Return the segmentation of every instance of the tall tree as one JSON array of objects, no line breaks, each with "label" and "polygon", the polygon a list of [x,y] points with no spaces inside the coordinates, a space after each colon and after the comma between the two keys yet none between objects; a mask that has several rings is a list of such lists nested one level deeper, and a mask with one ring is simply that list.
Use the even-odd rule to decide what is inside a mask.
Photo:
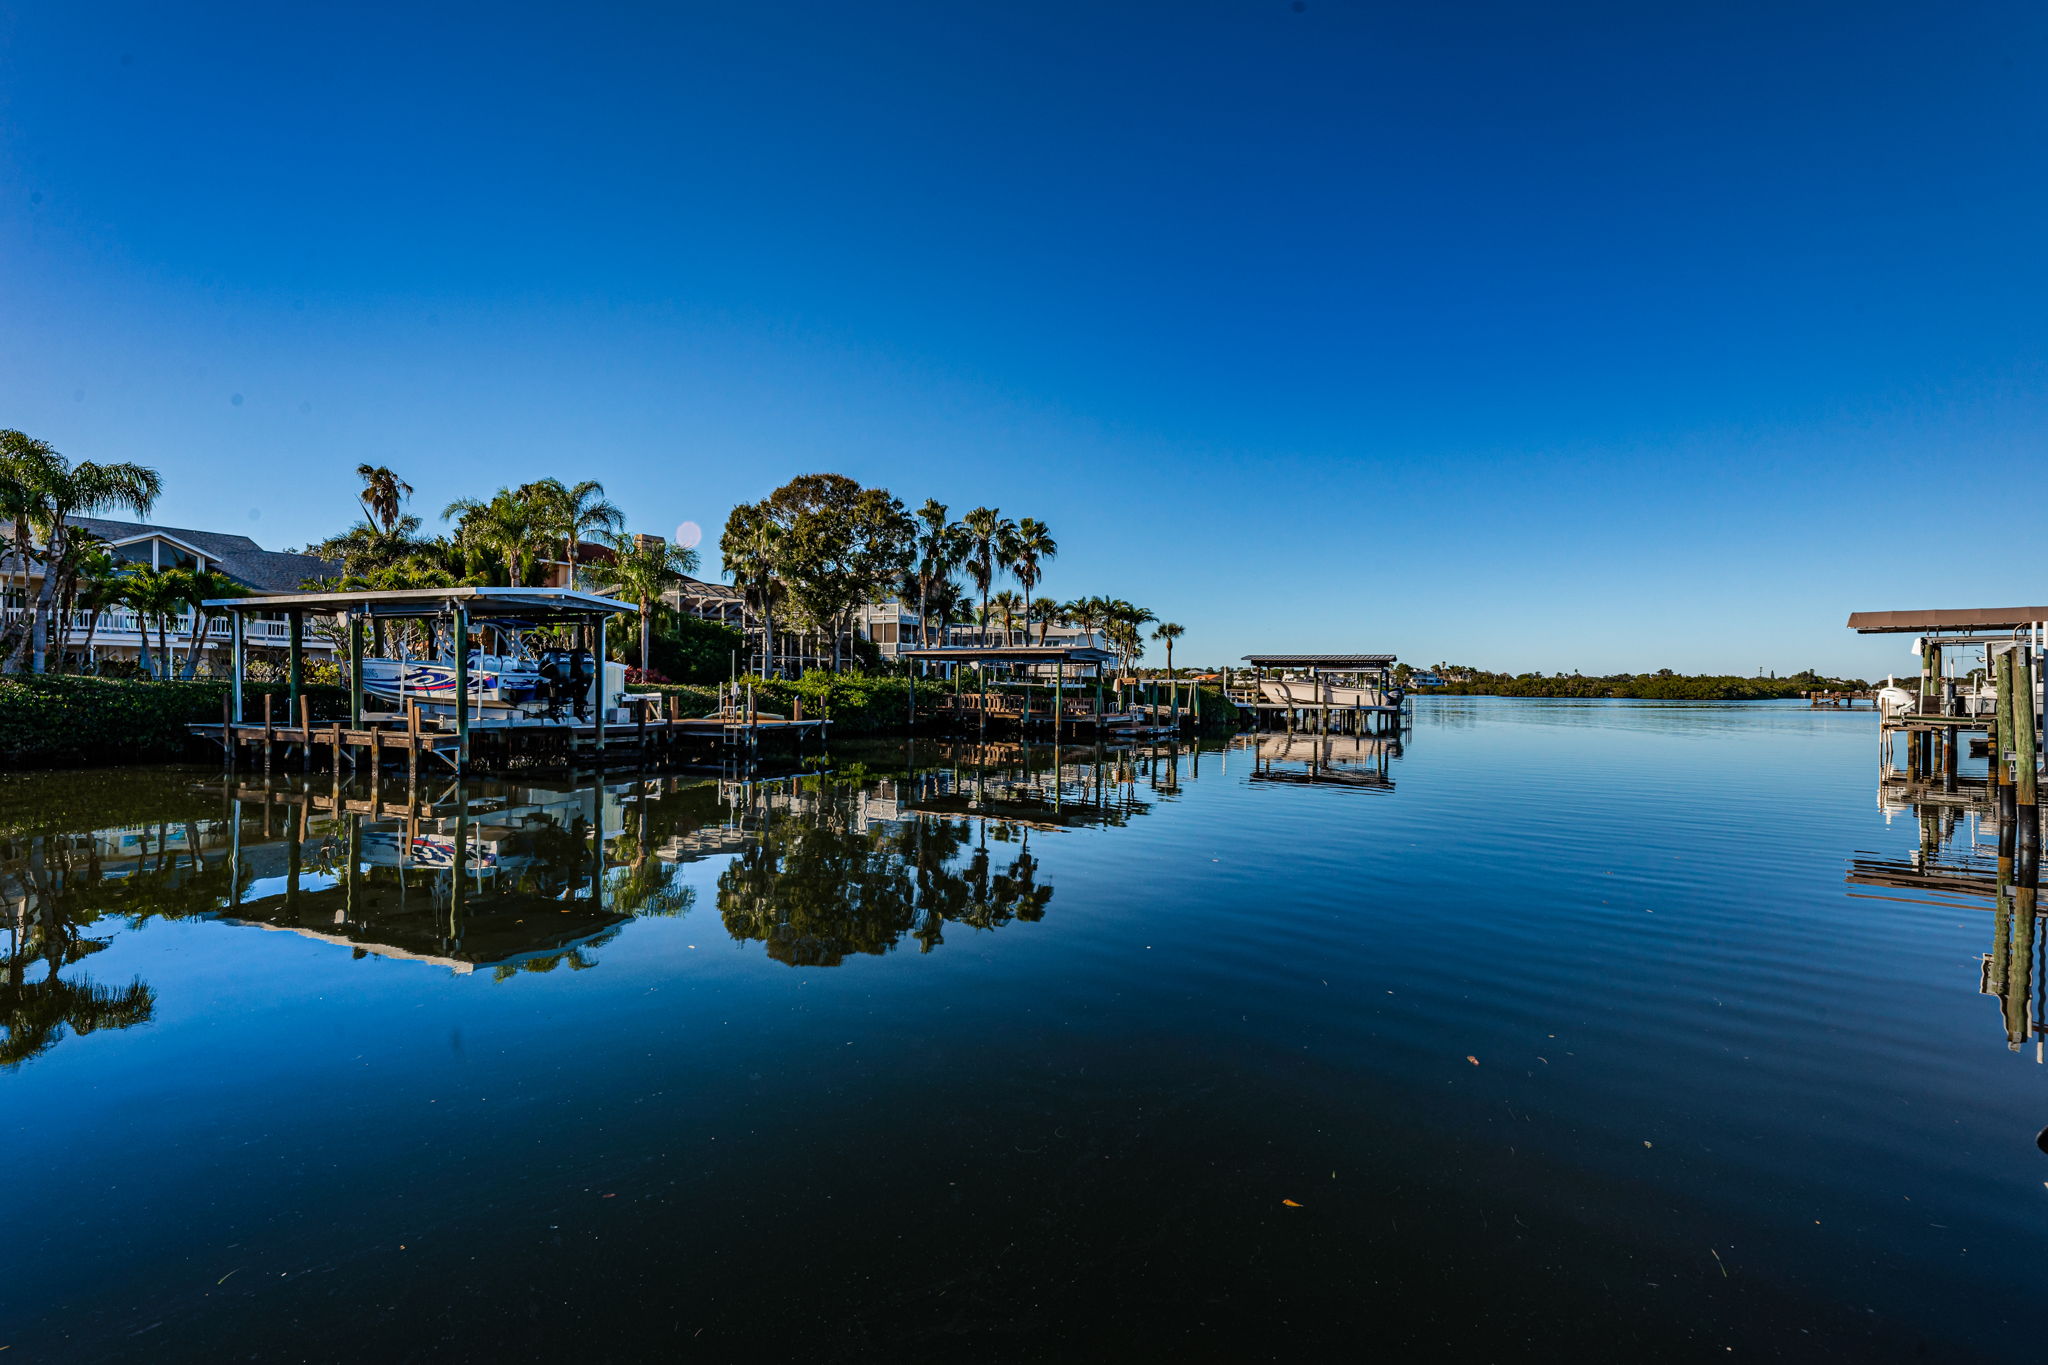
[{"label": "tall tree", "polygon": [[908,567],[914,554],[915,524],[899,500],[885,489],[865,487],[841,474],[812,474],[793,479],[751,510],[735,509],[735,517],[762,516],[777,526],[777,571],[791,604],[806,625],[831,634],[834,670],[842,666],[842,646],[855,608],[880,598]]},{"label": "tall tree", "polygon": [[948,579],[959,566],[964,550],[961,529],[949,520],[949,508],[933,499],[927,499],[915,515],[917,524],[914,573],[918,603],[918,617],[923,644],[930,645],[929,630],[934,587],[941,581]]},{"label": "tall tree", "polygon": [[551,546],[553,530],[540,506],[512,490],[502,489],[489,500],[463,499],[448,504],[441,516],[457,521],[454,539],[467,552],[472,569],[492,578],[503,577],[502,586],[537,586],[538,563]]},{"label": "tall tree", "polygon": [[1044,522],[1027,517],[1018,521],[1010,549],[1009,562],[1010,570],[1020,584],[1025,598],[1024,627],[1028,639],[1032,621],[1031,596],[1042,576],[1044,562],[1057,557],[1058,547]]},{"label": "tall tree", "polygon": [[189,605],[192,613],[192,628],[188,644],[188,654],[180,675],[188,680],[196,676],[198,664],[203,652],[205,638],[215,614],[204,605],[207,601],[246,595],[246,590],[226,575],[210,570],[179,570],[184,575],[179,584],[185,605]]},{"label": "tall tree", "polygon": [[989,596],[997,575],[1012,561],[1017,529],[1015,523],[1001,516],[999,509],[978,506],[965,515],[960,524],[966,552],[965,566],[980,598],[980,616],[983,622],[987,621]]},{"label": "tall tree", "polygon": [[1062,619],[1063,607],[1055,598],[1041,597],[1031,603],[1031,618],[1037,620],[1039,627],[1038,645],[1042,648],[1046,644],[1050,628]]},{"label": "tall tree", "polygon": [[1088,633],[1100,643],[1106,641],[1105,633],[1108,624],[1109,600],[1100,596],[1090,596],[1073,600],[1062,607],[1062,615],[1077,628]]},{"label": "tall tree", "polygon": [[602,483],[587,479],[570,486],[551,478],[522,486],[517,493],[535,508],[537,520],[546,533],[561,541],[568,570],[568,587],[575,588],[580,546],[585,537],[598,534],[617,535],[624,531],[624,515],[605,497]]},{"label": "tall tree", "polygon": [[78,558],[75,573],[75,607],[87,614],[86,634],[83,647],[85,664],[91,668],[93,647],[100,618],[107,609],[121,603],[127,585],[123,567],[104,546],[96,546]]},{"label": "tall tree", "polygon": [[1167,622],[1159,625],[1153,632],[1153,638],[1163,642],[1166,650],[1166,666],[1169,676],[1173,676],[1173,651],[1175,641],[1184,635],[1184,627],[1176,623]]},{"label": "tall tree", "polygon": [[656,610],[667,592],[699,567],[697,551],[654,539],[643,541],[616,532],[606,538],[615,555],[611,563],[595,563],[589,572],[599,589],[636,603],[639,612],[640,668],[643,676],[649,671],[651,638]]},{"label": "tall tree", "polygon": [[761,503],[736,506],[729,516],[720,540],[720,554],[725,570],[741,593],[743,609],[760,619],[763,629],[761,671],[765,677],[775,663],[775,612],[783,592],[778,566],[782,528]]},{"label": "tall tree", "polygon": [[[178,569],[164,570],[138,565],[128,570],[121,601],[138,615],[141,664],[149,677],[169,677],[170,659],[167,640],[169,620],[187,600],[187,573]],[[149,631],[152,624],[156,627],[157,653],[153,658],[149,648]]]},{"label": "tall tree", "polygon": [[414,493],[412,486],[387,467],[363,463],[358,465],[356,475],[365,482],[359,498],[367,521],[389,536],[397,527],[401,519],[403,503]]},{"label": "tall tree", "polygon": [[28,627],[7,663],[10,670],[18,670],[25,661],[32,672],[44,672],[49,631],[73,517],[120,510],[146,517],[162,489],[157,471],[134,463],[103,464],[87,461],[74,465],[46,442],[9,428],[0,432],[0,505],[15,512],[15,547],[24,581],[30,558],[40,559],[43,573]]},{"label": "tall tree", "polygon": [[1157,619],[1152,612],[1122,599],[1114,599],[1108,605],[1106,614],[1111,641],[1124,656],[1123,668],[1128,669],[1134,667],[1144,650],[1142,627]]},{"label": "tall tree", "polygon": [[[1000,643],[1006,648],[1013,643],[1012,632],[1019,615],[1023,614],[1026,604],[1022,596],[1013,589],[1004,589],[990,597],[983,620],[984,629],[999,622],[1003,633]],[[1026,632],[1028,637],[1028,616]]]}]

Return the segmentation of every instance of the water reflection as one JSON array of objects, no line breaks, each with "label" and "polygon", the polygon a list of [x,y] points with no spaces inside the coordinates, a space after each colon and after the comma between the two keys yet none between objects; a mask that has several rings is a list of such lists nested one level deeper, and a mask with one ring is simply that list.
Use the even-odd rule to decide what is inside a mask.
[{"label": "water reflection", "polygon": [[1370,791],[1391,791],[1394,787],[1392,763],[1403,754],[1403,732],[1366,735],[1319,734],[1308,731],[1259,733],[1238,738],[1237,746],[1251,750],[1255,760],[1253,781],[1309,785],[1328,785]]},{"label": "water reflection", "polygon": [[[909,943],[930,954],[955,934],[1041,921],[1054,897],[1031,841],[1064,830],[1123,827],[1201,773],[1202,753],[1173,746],[1118,751],[1018,745],[875,750],[835,768],[762,781],[632,777],[581,785],[480,781],[416,788],[324,777],[200,778],[190,774],[37,775],[18,779],[0,801],[0,891],[8,929],[0,979],[0,1066],[18,1065],[71,1035],[149,1022],[156,1004],[149,984],[100,981],[83,965],[121,930],[165,918],[271,930],[371,957],[502,978],[597,966],[599,950],[636,919],[691,913],[703,888],[729,936],[793,967],[826,967]],[[724,859],[714,878],[686,875],[688,866]]]},{"label": "water reflection", "polygon": [[[6,938],[0,973],[0,1067],[13,1067],[50,1049],[68,1035],[133,1027],[154,1017],[155,995],[140,979],[117,985],[98,980],[80,965],[113,944],[113,932],[157,916],[212,908],[228,894],[228,870],[205,862],[202,851],[219,822],[206,817],[218,808],[180,793],[142,799],[116,779],[82,776],[60,792],[10,793],[0,808],[0,909],[4,909]],[[95,818],[119,820],[97,828]]]},{"label": "water reflection", "polygon": [[1889,821],[1905,818],[1917,821],[1919,837],[1912,854],[1899,858],[1864,853],[1854,858],[1847,879],[1860,896],[1951,909],[1990,911],[1990,948],[1981,956],[1975,984],[1980,993],[1996,1000],[2007,1046],[2016,1052],[2032,1041],[2036,1061],[2047,1061],[2048,973],[2043,973],[2045,944],[2037,918],[2041,835],[2036,812],[2021,813],[1980,775],[1961,775],[1952,762],[1930,773],[1886,767],[1880,776],[1879,803]]}]

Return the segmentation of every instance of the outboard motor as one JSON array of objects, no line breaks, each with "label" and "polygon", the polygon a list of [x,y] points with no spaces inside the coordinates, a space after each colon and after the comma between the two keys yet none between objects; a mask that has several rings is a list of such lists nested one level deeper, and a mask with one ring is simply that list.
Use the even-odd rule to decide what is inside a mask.
[{"label": "outboard motor", "polygon": [[546,704],[546,719],[563,719],[565,703],[570,706],[579,722],[588,719],[588,696],[595,666],[592,654],[586,650],[550,649],[541,652],[538,659],[539,684],[536,689],[537,697]]}]

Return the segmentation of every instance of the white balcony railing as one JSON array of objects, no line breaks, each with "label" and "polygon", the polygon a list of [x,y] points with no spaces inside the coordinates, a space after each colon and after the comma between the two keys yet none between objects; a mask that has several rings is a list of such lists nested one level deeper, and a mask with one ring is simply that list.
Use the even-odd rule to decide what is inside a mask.
[{"label": "white balcony railing", "polygon": [[[72,612],[69,638],[73,647],[83,647],[90,629],[95,647],[136,644],[144,633],[144,623],[136,612],[124,608],[100,612],[96,627],[89,612]],[[289,645],[289,624],[286,620],[249,617],[244,620],[244,640],[248,646],[284,648]],[[183,649],[191,641],[194,615],[189,611],[167,619],[162,633],[169,644]],[[228,646],[232,643],[232,628],[227,616],[213,616],[202,638],[203,647]],[[325,652],[333,649],[330,643],[308,631],[304,643],[308,649]],[[153,644],[158,637],[158,623],[153,619],[147,623],[147,636]],[[8,618],[22,617],[27,613],[17,608],[3,613]]]}]

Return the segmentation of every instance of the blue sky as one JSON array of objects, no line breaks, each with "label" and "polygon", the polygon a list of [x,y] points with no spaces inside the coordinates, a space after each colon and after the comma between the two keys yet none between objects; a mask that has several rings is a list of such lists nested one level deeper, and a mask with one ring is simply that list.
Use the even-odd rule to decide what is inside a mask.
[{"label": "blue sky", "polygon": [[84,2],[0,8],[0,415],[78,458],[144,460],[168,478],[158,517],[297,545],[349,519],[356,462],[390,463],[418,486],[417,510],[546,474],[601,478],[638,530],[719,524],[732,504],[816,469],[1050,522],[1064,547],[1044,590],[1130,597],[1189,627],[1178,657],[1210,663],[1262,648],[1358,648],[1516,668],[1884,671],[1908,660],[1897,643],[1845,634],[1849,609],[2041,601],[2043,574],[1987,572],[2001,511],[2030,504],[2043,478],[2044,8],[2026,4],[1370,5],[1311,0],[996,5],[172,6]]}]

